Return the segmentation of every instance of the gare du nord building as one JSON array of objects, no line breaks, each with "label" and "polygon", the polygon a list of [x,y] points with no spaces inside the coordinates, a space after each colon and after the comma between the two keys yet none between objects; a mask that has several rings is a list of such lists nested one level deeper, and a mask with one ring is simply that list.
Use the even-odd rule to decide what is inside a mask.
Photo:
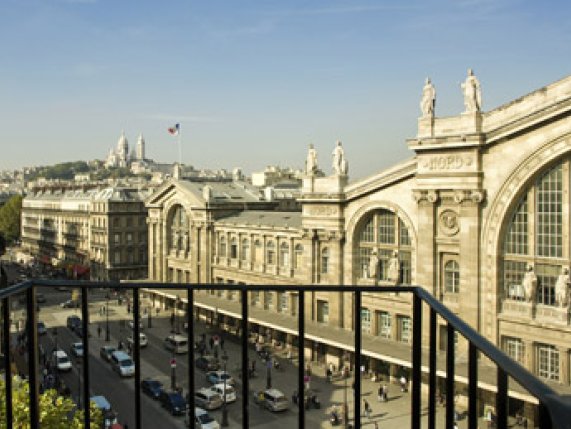
[{"label": "gare du nord building", "polygon": [[[418,134],[407,142],[415,157],[351,184],[342,170],[323,178],[307,173],[300,196],[301,211],[275,211],[272,201],[236,184],[212,184],[173,180],[166,183],[147,199],[149,230],[149,281],[220,283],[220,287],[194,294],[199,315],[229,326],[240,316],[239,294],[222,290],[224,284],[268,284],[283,285],[366,284],[374,291],[392,283],[422,285],[469,324],[522,365],[560,391],[569,393],[571,332],[569,323],[568,276],[564,270],[571,265],[570,163],[571,159],[571,76],[492,110],[482,113],[478,105],[454,117],[435,117],[433,109],[427,109],[418,121]],[[396,377],[410,365],[411,299],[403,294],[362,293],[363,354],[368,369]],[[341,366],[352,343],[352,294],[316,292],[306,294],[306,358]],[[250,293],[250,316],[262,333],[292,344],[296,333],[296,293]],[[495,375],[480,371],[482,391],[494,391]],[[439,350],[446,346],[446,323],[439,320]],[[177,292],[156,292],[155,298],[171,303]],[[457,340],[459,366],[468,352],[461,338]],[[530,400],[510,384],[512,397]],[[457,377],[460,393],[465,379],[459,370]],[[398,278],[394,278],[394,256],[398,256]],[[555,295],[563,283],[565,293]]]}]

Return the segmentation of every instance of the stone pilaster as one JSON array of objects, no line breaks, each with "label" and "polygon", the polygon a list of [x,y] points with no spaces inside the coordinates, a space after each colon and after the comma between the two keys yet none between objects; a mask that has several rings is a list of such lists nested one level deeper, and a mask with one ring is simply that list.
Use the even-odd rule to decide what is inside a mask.
[{"label": "stone pilaster", "polygon": [[434,190],[424,190],[420,191],[414,191],[413,196],[418,205],[418,231],[417,250],[418,260],[423,263],[417,263],[416,272],[416,283],[425,286],[433,294],[437,297],[437,289],[436,274],[438,267],[438,262],[435,258],[435,254],[434,250],[435,246],[435,206],[439,199],[438,191]]}]

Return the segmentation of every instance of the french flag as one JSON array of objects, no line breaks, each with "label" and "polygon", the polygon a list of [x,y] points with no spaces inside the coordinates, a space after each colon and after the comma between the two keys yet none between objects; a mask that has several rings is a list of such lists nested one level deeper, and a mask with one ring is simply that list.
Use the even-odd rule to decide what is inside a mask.
[{"label": "french flag", "polygon": [[172,127],[168,128],[168,133],[174,136],[178,136],[178,135],[180,131],[180,125],[181,124],[177,123]]}]

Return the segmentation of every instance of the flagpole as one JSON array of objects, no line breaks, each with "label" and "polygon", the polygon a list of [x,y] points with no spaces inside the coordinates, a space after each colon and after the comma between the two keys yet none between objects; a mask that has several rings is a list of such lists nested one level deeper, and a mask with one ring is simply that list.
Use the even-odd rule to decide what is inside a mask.
[{"label": "flagpole", "polygon": [[182,168],[182,155],[181,138],[181,127],[179,124],[178,135],[179,155],[179,163],[181,166]]}]

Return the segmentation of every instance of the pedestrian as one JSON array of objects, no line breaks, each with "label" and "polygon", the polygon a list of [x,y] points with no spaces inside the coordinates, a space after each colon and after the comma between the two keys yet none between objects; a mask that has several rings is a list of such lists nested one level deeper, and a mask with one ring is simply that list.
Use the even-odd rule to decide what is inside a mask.
[{"label": "pedestrian", "polygon": [[214,347],[214,338],[211,336],[209,340],[209,344],[211,351]]},{"label": "pedestrian", "polygon": [[332,373],[330,368],[327,368],[326,370],[326,374],[327,380],[330,384],[332,380]]},{"label": "pedestrian", "polygon": [[221,336],[220,341],[220,345],[222,350],[224,350],[224,338],[225,337]]},{"label": "pedestrian", "polygon": [[401,392],[407,392],[407,380],[405,376],[403,374],[400,378],[400,380]]},{"label": "pedestrian", "polygon": [[386,402],[388,401],[388,388],[387,384],[383,384],[383,401]]},{"label": "pedestrian", "polygon": [[101,332],[102,330],[101,325],[98,325],[97,328],[98,338],[102,337],[101,336]]},{"label": "pedestrian", "polygon": [[131,307],[129,301],[127,304],[127,311],[129,315],[131,311]]},{"label": "pedestrian", "polygon": [[170,320],[170,324],[172,328],[174,326],[175,318],[174,311],[172,314],[171,312]]},{"label": "pedestrian", "polygon": [[365,398],[364,403],[364,408],[365,416],[370,419],[371,417],[371,409],[369,404],[367,400]]},{"label": "pedestrian", "polygon": [[291,348],[288,348],[286,356],[288,361],[291,363],[292,361],[292,353]]},{"label": "pedestrian", "polygon": [[306,369],[306,374],[307,376],[311,376],[311,369],[310,364],[307,364]]},{"label": "pedestrian", "polygon": [[378,401],[381,402],[383,401],[383,396],[384,392],[382,384],[380,387],[379,385],[378,394]]}]

